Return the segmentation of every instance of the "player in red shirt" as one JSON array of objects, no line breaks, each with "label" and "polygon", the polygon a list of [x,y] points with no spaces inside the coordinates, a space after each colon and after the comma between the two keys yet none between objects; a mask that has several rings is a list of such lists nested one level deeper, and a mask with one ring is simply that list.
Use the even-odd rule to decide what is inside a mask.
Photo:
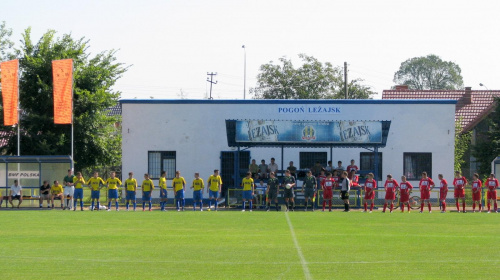
[{"label": "player in red shirt", "polygon": [[349,175],[354,169],[357,172],[359,170],[358,166],[355,165],[355,161],[353,158],[350,162],[352,163],[346,168],[347,172],[349,172]]},{"label": "player in red shirt", "polygon": [[318,182],[318,186],[319,185],[321,186],[323,181],[326,179],[325,171],[323,170],[321,170],[320,174],[317,178]]},{"label": "player in red shirt", "polygon": [[455,172],[455,177],[453,182],[454,190],[454,196],[456,203],[457,211],[460,212],[459,203],[458,201],[460,197],[461,198],[463,207],[463,211],[465,214],[465,205],[466,207],[465,200],[465,186],[467,185],[467,181],[465,177],[461,176],[460,170]]},{"label": "player in red shirt", "polygon": [[473,212],[475,212],[476,204],[476,202],[479,206],[479,212],[483,211],[482,210],[481,198],[482,188],[482,182],[483,181],[479,180],[479,174],[477,173],[476,172],[473,176],[473,180],[471,184],[472,186],[472,192],[473,208]]},{"label": "player in red shirt", "polygon": [[403,213],[405,204],[407,205],[408,209],[408,213],[410,213],[410,208],[409,199],[413,186],[407,181],[406,180],[406,176],[402,176],[401,178],[401,182],[399,186],[400,193],[400,197],[401,209]]},{"label": "player in red shirt", "polygon": [[387,179],[384,185],[384,188],[386,192],[385,199],[384,207],[383,209],[383,213],[385,213],[387,207],[390,202],[390,213],[392,213],[394,205],[394,201],[396,198],[396,191],[399,186],[398,182],[391,177],[393,176],[389,174],[388,176],[387,174]]},{"label": "player in red shirt", "polygon": [[371,200],[370,213],[373,211],[374,205],[375,191],[377,188],[377,182],[372,178],[374,178],[374,174],[373,173],[369,173],[365,182],[364,189],[365,194],[364,201],[365,199],[364,206],[364,212],[367,212],[367,202]]},{"label": "player in red shirt", "polygon": [[429,213],[431,213],[430,192],[433,188],[435,185],[432,179],[428,177],[427,178],[427,174],[424,170],[424,172],[422,172],[422,177],[419,183],[419,187],[421,192],[421,208],[420,213],[423,213],[423,209],[426,202],[427,202],[429,211]]},{"label": "player in red shirt", "polygon": [[357,194],[358,198],[360,198],[361,187],[359,184],[359,176],[356,175],[356,170],[352,170],[349,174],[348,178],[351,180],[351,190],[355,190]]},{"label": "player in red shirt", "polygon": [[339,179],[340,177],[338,176],[338,172],[339,171],[335,170],[334,169],[332,178],[335,182],[334,188],[337,188],[339,185]]},{"label": "player in red shirt", "polygon": [[498,213],[497,202],[497,192],[496,190],[499,186],[499,181],[496,179],[494,174],[492,172],[489,177],[485,183],[485,185],[488,189],[487,195],[487,199],[488,213],[490,213],[491,207],[491,203],[495,204],[494,205],[494,211]]},{"label": "player in red shirt", "polygon": [[445,213],[446,211],[446,199],[448,191],[448,184],[446,180],[443,176],[442,174],[438,174],[438,177],[440,181],[440,187],[439,185],[440,192],[439,199],[441,203],[442,209],[441,213]]},{"label": "player in red shirt", "polygon": [[335,182],[330,172],[328,172],[326,178],[321,182],[321,186],[323,191],[323,212],[325,211],[326,203],[327,199],[329,203],[329,209],[330,213],[332,211],[332,207],[333,189],[335,185]]}]

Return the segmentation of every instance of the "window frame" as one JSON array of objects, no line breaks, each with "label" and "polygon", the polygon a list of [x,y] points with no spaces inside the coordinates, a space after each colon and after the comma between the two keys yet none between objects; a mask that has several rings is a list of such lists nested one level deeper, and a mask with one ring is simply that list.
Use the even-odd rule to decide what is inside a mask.
[{"label": "window frame", "polygon": [[[174,178],[175,177],[176,165],[176,151],[148,151],[148,173],[150,176],[150,178],[155,180],[160,178],[161,174],[162,171],[166,171],[167,173],[166,179],[170,180]],[[154,154],[159,154],[157,153],[161,154],[159,156],[159,163],[155,164],[160,166],[159,167],[151,166],[152,164],[151,155]],[[164,160],[168,160],[168,159],[172,160],[173,158],[173,168],[164,166]],[[154,170],[152,173],[152,168],[157,168],[160,170]]]},{"label": "window frame", "polygon": [[[403,153],[403,173],[407,178],[407,180],[412,181],[417,181],[421,179],[421,173],[425,171],[426,173],[427,171],[427,177],[432,178],[432,152],[407,152]],[[427,155],[428,156],[429,156],[428,162],[429,166],[425,166],[420,168],[416,167],[414,172],[411,172],[415,175],[413,177],[409,176],[410,171],[409,170],[407,171],[408,166],[407,165],[406,157],[409,156],[418,156],[422,157]],[[419,158],[420,162],[424,159],[423,158]],[[412,159],[412,164],[415,159]]]}]

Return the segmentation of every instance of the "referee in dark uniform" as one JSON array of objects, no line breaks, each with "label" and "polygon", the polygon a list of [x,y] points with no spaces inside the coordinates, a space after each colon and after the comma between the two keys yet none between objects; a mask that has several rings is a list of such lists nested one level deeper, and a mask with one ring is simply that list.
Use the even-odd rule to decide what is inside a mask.
[{"label": "referee in dark uniform", "polygon": [[341,198],[344,202],[344,206],[345,208],[344,212],[349,212],[349,195],[350,187],[351,183],[348,177],[348,175],[347,171],[343,171],[341,175],[342,178],[340,184],[339,183],[341,190]]},{"label": "referee in dark uniform", "polygon": [[[306,177],[303,182],[302,189],[303,194],[304,192],[304,197],[306,201],[305,210],[306,212],[309,205],[309,201],[312,201],[315,193],[317,189],[317,184],[316,177],[313,176],[311,170],[309,170]],[[312,204],[312,211],[315,211],[314,201]]]},{"label": "referee in dark uniform", "polygon": [[[296,184],[295,183],[295,178],[291,175],[290,170],[286,170],[285,175],[283,179],[282,184],[284,188],[284,197],[287,209],[285,210],[287,211],[292,210],[290,211],[294,211],[294,188]],[[290,189],[287,189],[286,187],[287,183],[291,185]],[[290,199],[291,201],[291,207],[290,204]]]},{"label": "referee in dark uniform", "polygon": [[279,211],[278,199],[279,185],[279,180],[275,177],[275,173],[271,171],[270,175],[270,179],[268,179],[267,186],[266,194],[267,196],[267,209],[265,210],[269,211],[270,209],[271,201],[275,201],[276,211]]}]

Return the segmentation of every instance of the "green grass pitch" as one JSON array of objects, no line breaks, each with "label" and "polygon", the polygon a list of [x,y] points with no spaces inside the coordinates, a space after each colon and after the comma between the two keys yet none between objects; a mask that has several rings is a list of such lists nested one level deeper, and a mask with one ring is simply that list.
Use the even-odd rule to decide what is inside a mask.
[{"label": "green grass pitch", "polygon": [[60,211],[10,211],[0,211],[0,245],[2,249],[0,260],[0,278],[5,279],[240,279],[495,279],[500,276],[500,214],[472,213],[390,213],[332,212],[241,212],[237,211],[201,212],[155,212]]}]

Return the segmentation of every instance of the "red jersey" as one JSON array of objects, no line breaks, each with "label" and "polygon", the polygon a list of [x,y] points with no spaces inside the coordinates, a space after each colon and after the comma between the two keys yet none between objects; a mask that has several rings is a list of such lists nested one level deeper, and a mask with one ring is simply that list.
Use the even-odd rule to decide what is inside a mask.
[{"label": "red jersey", "polygon": [[323,188],[323,189],[327,189],[330,190],[334,187],[335,183],[334,179],[332,178],[325,178],[321,183],[321,184]]},{"label": "red jersey", "polygon": [[386,181],[384,185],[384,187],[386,190],[386,192],[388,192],[392,193],[396,191],[396,189],[399,185],[397,181],[393,179],[391,181],[387,180]]},{"label": "red jersey", "polygon": [[318,178],[320,182],[320,185],[322,185],[322,183],[326,178],[326,176],[324,175],[319,175]]},{"label": "red jersey", "polygon": [[427,179],[421,179],[419,183],[419,187],[422,193],[423,192],[429,192],[431,188],[431,186],[435,185],[433,181],[430,177],[425,178]]},{"label": "red jersey", "polygon": [[456,189],[460,189],[460,190],[465,188],[465,186],[467,183],[467,181],[465,177],[460,177],[462,178],[455,178],[453,182],[453,184],[455,188]]},{"label": "red jersey", "polygon": [[401,196],[402,195],[409,195],[409,193],[413,188],[413,186],[407,181],[405,182],[401,182],[399,186]]},{"label": "red jersey", "polygon": [[354,187],[358,187],[359,185],[359,177],[357,175],[353,175],[355,176],[352,176],[352,178],[350,178],[352,186]]},{"label": "red jersey", "polygon": [[440,187],[439,185],[440,191],[441,192],[446,192],[448,189],[448,184],[446,180],[447,179],[442,179],[440,182]]},{"label": "red jersey", "polygon": [[498,179],[495,178],[491,179],[489,177],[485,183],[486,188],[487,187],[489,191],[494,191],[498,188],[499,184],[499,183]]},{"label": "red jersey", "polygon": [[347,169],[346,167],[348,173],[349,173],[353,170],[357,171],[356,172],[360,169],[355,165],[349,165],[348,167],[347,165]]},{"label": "red jersey", "polygon": [[482,185],[482,184],[481,180],[476,180],[478,181],[473,181],[472,184],[472,188],[473,192],[481,191]]},{"label": "red jersey", "polygon": [[335,184],[335,186],[338,186],[339,181],[339,177],[337,176],[333,176],[332,179],[334,180]]},{"label": "red jersey", "polygon": [[373,179],[367,179],[365,182],[365,192],[370,192],[368,191],[375,190],[377,187],[377,182]]}]

